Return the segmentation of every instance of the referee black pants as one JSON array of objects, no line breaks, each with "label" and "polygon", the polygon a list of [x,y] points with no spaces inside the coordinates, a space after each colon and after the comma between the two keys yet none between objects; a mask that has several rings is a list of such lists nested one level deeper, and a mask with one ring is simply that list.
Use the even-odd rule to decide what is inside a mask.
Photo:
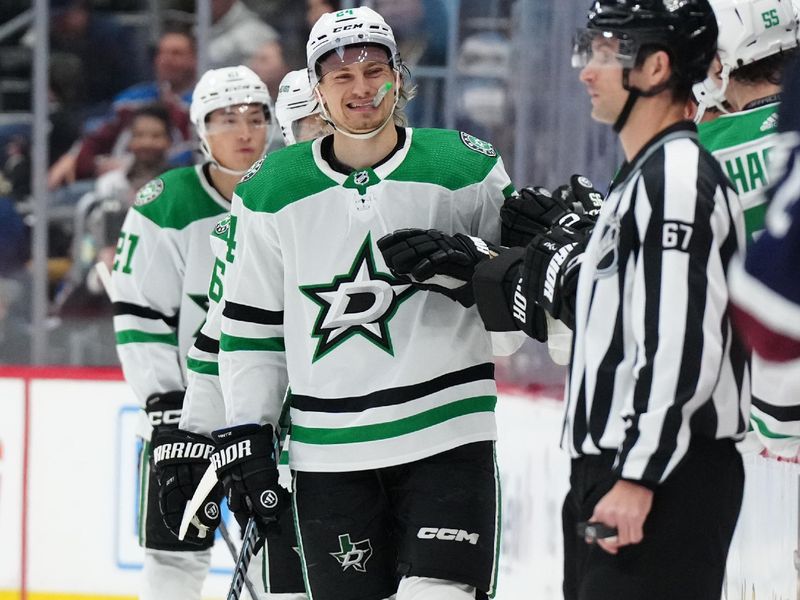
[{"label": "referee black pants", "polygon": [[615,452],[605,452],[598,456],[586,456],[573,460],[570,480],[571,488],[564,502],[562,514],[565,558],[563,591],[565,600],[719,600],[722,586],[728,551],[740,510],[743,492],[744,474],[741,457],[732,440],[698,440],[692,442],[686,456],[666,481],[656,489],[651,510],[644,524],[644,538],[641,543],[621,548],[617,555],[608,554],[597,546],[586,544],[577,534],[577,524],[590,518],[597,503],[617,481],[611,470],[615,457]]}]

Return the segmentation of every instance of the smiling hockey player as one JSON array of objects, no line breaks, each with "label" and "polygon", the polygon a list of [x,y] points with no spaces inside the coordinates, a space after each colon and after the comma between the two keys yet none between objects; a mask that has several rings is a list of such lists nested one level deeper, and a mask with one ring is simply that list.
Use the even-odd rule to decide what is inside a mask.
[{"label": "smiling hockey player", "polygon": [[275,519],[282,509],[274,503],[277,476],[273,455],[273,437],[287,383],[292,390],[290,461],[293,472],[293,503],[308,596],[318,599],[386,598],[451,600],[481,597],[495,589],[499,491],[494,455],[496,393],[489,336],[469,298],[456,295],[459,302],[420,290],[390,275],[374,243],[379,237],[399,227],[439,228],[463,242],[466,251],[482,254],[469,235],[499,241],[499,206],[514,189],[493,146],[461,132],[402,128],[402,108],[408,96],[392,30],[378,14],[365,7],[323,15],[312,30],[307,49],[309,75],[324,116],[335,133],[310,144],[298,144],[269,156],[237,189],[230,218],[236,234],[229,237],[233,260],[226,266],[219,368],[229,428],[214,434],[227,459],[217,470],[240,513],[266,522]]}]

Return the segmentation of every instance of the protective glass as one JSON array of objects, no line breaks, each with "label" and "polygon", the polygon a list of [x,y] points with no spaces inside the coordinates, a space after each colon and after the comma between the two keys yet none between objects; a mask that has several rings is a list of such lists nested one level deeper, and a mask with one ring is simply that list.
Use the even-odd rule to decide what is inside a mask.
[{"label": "protective glass", "polygon": [[573,68],[583,68],[587,66],[598,68],[618,68],[629,69],[634,67],[639,47],[638,41],[621,32],[607,31],[595,29],[578,29],[573,40],[572,64]]},{"label": "protective glass", "polygon": [[393,79],[393,68],[386,51],[382,46],[366,45],[339,47],[325,56],[318,64],[320,81],[339,83],[348,83],[354,75],[344,68],[356,64],[364,64],[368,67],[362,72],[367,79]]},{"label": "protective glass", "polygon": [[208,135],[214,135],[239,131],[244,127],[252,131],[257,132],[266,129],[270,123],[270,113],[269,108],[265,105],[261,105],[263,110],[254,111],[249,109],[255,105],[241,104],[243,105],[231,106],[212,112],[209,116],[206,125],[206,131]]}]

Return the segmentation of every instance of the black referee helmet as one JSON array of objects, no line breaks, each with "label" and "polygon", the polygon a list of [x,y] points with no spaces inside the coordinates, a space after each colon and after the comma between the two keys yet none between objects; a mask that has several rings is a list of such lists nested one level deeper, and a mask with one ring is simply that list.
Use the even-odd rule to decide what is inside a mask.
[{"label": "black referee helmet", "polygon": [[624,35],[637,42],[640,48],[645,45],[663,48],[673,58],[673,76],[690,85],[705,79],[711,62],[716,52],[718,29],[713,11],[707,0],[595,0],[588,14],[588,29],[608,31]]}]

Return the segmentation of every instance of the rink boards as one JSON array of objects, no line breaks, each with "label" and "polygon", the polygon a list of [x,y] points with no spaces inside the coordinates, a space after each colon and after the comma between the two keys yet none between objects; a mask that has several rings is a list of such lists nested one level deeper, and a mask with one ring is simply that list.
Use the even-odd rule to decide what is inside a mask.
[{"label": "rink boards", "polygon": [[[137,410],[135,400],[117,370],[77,369],[31,369],[0,367],[0,599],[65,600],[136,597],[142,558],[136,532],[137,455],[136,439]],[[500,396],[497,412],[500,437],[498,452],[503,488],[501,564],[497,599],[510,600],[526,597],[547,600],[560,598],[561,560],[560,504],[567,487],[568,460],[556,445],[560,426],[560,403],[553,398],[507,391]],[[728,598],[787,600],[797,598],[793,553],[797,546],[798,478],[800,466],[751,456],[746,459],[748,476],[746,504],[729,563]],[[233,562],[220,542],[214,548],[211,574],[203,591],[206,598],[223,598],[229,584]]]}]

